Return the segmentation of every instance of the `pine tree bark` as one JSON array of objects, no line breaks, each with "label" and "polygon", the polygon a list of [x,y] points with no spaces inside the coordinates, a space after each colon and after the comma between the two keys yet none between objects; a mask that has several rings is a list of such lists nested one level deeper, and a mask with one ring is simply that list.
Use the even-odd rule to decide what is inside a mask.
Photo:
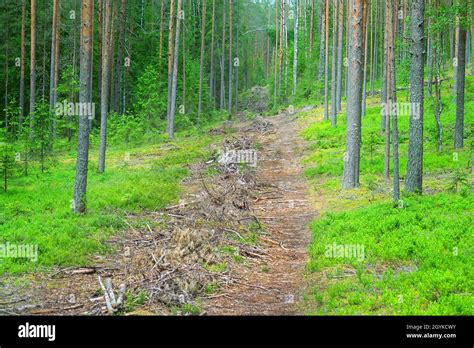
[{"label": "pine tree bark", "polygon": [[178,0],[177,9],[176,31],[175,35],[174,52],[173,66],[172,73],[172,85],[170,107],[170,115],[167,126],[168,134],[169,138],[174,139],[174,128],[176,108],[177,86],[178,65],[179,59],[179,46],[180,38],[181,22],[183,18],[184,14],[182,10],[182,0]]},{"label": "pine tree bark", "polygon": [[457,149],[463,148],[464,144],[464,114],[465,82],[465,71],[466,67],[465,60],[466,36],[466,30],[463,25],[460,25],[459,30],[457,49],[457,53],[458,63],[456,71],[457,80],[456,87],[456,118],[454,140],[454,148]]},{"label": "pine tree bark", "polygon": [[312,0],[311,5],[311,10],[310,27],[310,31],[309,35],[310,45],[309,47],[310,55],[312,54],[313,45],[314,37],[314,20],[315,4],[315,0]]},{"label": "pine tree bark", "polygon": [[344,157],[344,172],[342,185],[343,189],[351,189],[359,187],[359,165],[360,157],[361,123],[362,76],[363,70],[362,64],[363,52],[363,29],[362,27],[363,15],[366,5],[366,0],[352,0],[351,5],[348,9],[348,15],[350,16],[349,35],[349,66],[347,106],[346,147],[346,151]]},{"label": "pine tree bark", "polygon": [[21,20],[21,47],[20,70],[20,88],[19,105],[20,109],[19,124],[20,128],[23,124],[24,117],[25,111],[24,105],[25,85],[25,33],[26,11],[26,7],[25,0],[22,1]]},{"label": "pine tree bark", "polygon": [[333,24],[332,53],[331,76],[332,80],[331,89],[331,123],[332,127],[336,127],[337,103],[336,89],[337,87],[337,32],[338,4],[338,0],[333,0]]},{"label": "pine tree bark", "polygon": [[213,0],[212,12],[211,29],[211,42],[210,65],[210,81],[209,79],[210,92],[212,99],[213,106],[215,107],[216,92],[215,83],[215,59],[214,55],[215,37],[215,20],[216,4],[216,0]]},{"label": "pine tree bark", "polygon": [[366,11],[364,13],[364,60],[363,77],[363,81],[362,104],[362,117],[364,117],[366,112],[366,107],[367,87],[367,74],[368,64],[367,66],[368,58],[368,31],[369,33],[368,26],[368,14],[370,10],[370,6],[368,3]]},{"label": "pine tree bark", "polygon": [[338,30],[338,37],[337,60],[337,76],[336,99],[336,108],[338,114],[341,110],[342,84],[342,77],[343,55],[343,44],[344,22],[344,0],[338,0],[339,2]]},{"label": "pine tree bark", "polygon": [[325,107],[324,112],[324,120],[329,120],[329,104],[328,106],[329,100],[329,9],[329,0],[325,0],[325,43],[325,72],[324,103]]},{"label": "pine tree bark", "polygon": [[327,22],[326,24],[326,4],[327,0],[321,0],[321,4],[320,6],[321,10],[320,19],[321,17],[320,24],[320,48],[319,61],[318,80],[321,80],[324,73],[324,71],[325,65],[322,63],[325,62],[325,53],[326,55],[325,49],[326,45],[325,42],[326,34],[325,36]]},{"label": "pine tree bark", "polygon": [[206,20],[206,0],[203,0],[202,7],[201,33],[201,41],[200,64],[200,75],[199,86],[198,109],[198,118],[201,114],[202,110],[203,83],[204,75],[204,52],[205,42]]},{"label": "pine tree bark", "polygon": [[160,19],[159,39],[159,63],[161,64],[162,57],[163,51],[163,36],[164,20],[165,0],[161,0]]},{"label": "pine tree bark", "polygon": [[228,78],[229,86],[228,96],[229,100],[228,107],[229,117],[231,117],[232,113],[232,102],[233,94],[232,96],[233,88],[233,33],[233,6],[232,1],[234,0],[229,0],[229,74]]},{"label": "pine tree bark", "polygon": [[111,35],[111,29],[112,7],[111,0],[102,0],[104,4],[104,25],[102,43],[102,50],[101,55],[102,61],[101,90],[101,111],[100,134],[99,159],[98,162],[98,172],[102,174],[105,170],[105,162],[107,142],[106,144],[107,136],[107,120],[110,85],[109,87],[110,65],[110,57]]},{"label": "pine tree bark", "polygon": [[[170,116],[172,84],[173,60],[174,48],[173,44],[174,34],[174,12],[175,2],[174,0],[170,0],[169,26],[168,29],[168,85],[167,108],[167,126],[170,122]],[[167,127],[167,132],[169,133],[168,125]]]},{"label": "pine tree bark", "polygon": [[[80,83],[79,102],[88,104],[92,104],[92,76],[93,18],[93,0],[82,0],[81,17],[81,33],[80,56]],[[73,211],[76,213],[84,213],[86,210],[86,200],[88,167],[89,145],[89,138],[90,126],[89,115],[82,113],[79,118],[78,145],[75,182],[74,186]]]},{"label": "pine tree bark", "polygon": [[223,9],[222,32],[222,42],[221,46],[220,69],[221,74],[220,79],[220,109],[223,110],[225,109],[225,70],[224,65],[225,67],[224,61],[225,63],[225,50],[226,28],[226,0],[223,0]]},{"label": "pine tree bark", "polygon": [[278,84],[278,54],[279,50],[278,43],[279,32],[278,11],[278,1],[275,1],[275,38],[274,59],[274,103],[273,107],[276,108],[277,104]]},{"label": "pine tree bark", "polygon": [[471,26],[471,76],[474,76],[474,22]]},{"label": "pine tree bark", "polygon": [[[387,51],[388,50],[387,45],[388,41],[386,37],[386,32],[384,32],[383,39],[383,65],[382,63],[383,68],[382,81],[383,79],[381,94],[381,98],[382,102],[387,102]],[[382,113],[381,118],[380,132],[383,133],[385,130],[385,134],[387,134],[386,129],[387,121],[386,119],[387,113]],[[387,18],[387,3],[385,9],[385,29],[389,24]],[[385,170],[385,177],[387,180],[389,174],[386,167]],[[389,131],[388,134],[389,137]]]},{"label": "pine tree bark", "polygon": [[296,94],[297,87],[298,67],[298,50],[299,28],[299,18],[298,13],[299,3],[298,5],[299,0],[295,0],[295,11],[294,32],[294,48],[293,69],[293,84],[292,95],[295,96]]},{"label": "pine tree bark", "polygon": [[36,94],[36,30],[36,0],[30,0],[30,101],[29,105],[30,119],[30,140],[34,137],[35,128],[34,130],[34,121],[35,117],[34,112],[35,112]]},{"label": "pine tree bark", "polygon": [[389,60],[389,78],[388,89],[390,104],[392,107],[390,111],[392,120],[392,131],[393,167],[393,201],[397,203],[400,199],[399,168],[399,155],[398,150],[399,146],[398,127],[398,117],[396,89],[395,46],[395,38],[396,36],[395,31],[397,20],[396,10],[397,6],[397,0],[387,0],[390,7],[390,12],[388,15],[390,19],[390,29],[387,31],[389,36],[388,56]]},{"label": "pine tree bark", "polygon": [[51,112],[50,129],[50,138],[54,139],[56,135],[56,118],[53,113],[57,100],[57,89],[59,77],[58,78],[59,68],[59,50],[60,28],[60,0],[53,0],[52,36],[51,45],[50,79],[50,88],[49,103]]},{"label": "pine tree bark", "polygon": [[384,162],[384,178],[387,183],[390,177],[390,146],[391,142],[390,138],[390,117],[392,105],[391,105],[389,89],[390,81],[390,66],[389,47],[392,34],[388,31],[392,29],[393,23],[391,20],[391,13],[392,9],[389,2],[386,0],[385,7],[385,22],[384,45],[384,66],[382,99],[386,110],[382,112],[383,131],[385,132]]},{"label": "pine tree bark", "polygon": [[[113,105],[112,110],[123,115],[124,111],[120,106],[120,101],[122,93],[122,89],[123,71],[124,60],[123,56],[125,48],[125,32],[127,12],[127,0],[121,0],[120,24],[119,25],[119,41],[117,53],[117,60],[114,85],[115,84],[114,90]],[[161,63],[161,56],[160,61]]]},{"label": "pine tree bark", "polygon": [[423,170],[423,136],[424,96],[424,13],[425,9],[424,0],[412,0],[411,11],[411,58],[410,89],[410,130],[407,167],[407,173],[405,185],[405,189],[409,192],[422,192]]}]

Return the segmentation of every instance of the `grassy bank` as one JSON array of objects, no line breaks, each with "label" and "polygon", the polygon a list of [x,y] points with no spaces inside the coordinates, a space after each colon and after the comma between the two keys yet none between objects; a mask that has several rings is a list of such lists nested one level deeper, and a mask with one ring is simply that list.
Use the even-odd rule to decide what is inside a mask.
[{"label": "grassy bank", "polygon": [[206,147],[215,139],[204,130],[178,134],[174,141],[160,140],[150,144],[129,146],[118,144],[110,147],[107,154],[107,165],[105,174],[97,174],[97,144],[93,143],[90,153],[89,175],[87,196],[88,210],[83,217],[72,213],[70,208],[73,190],[75,171],[75,152],[63,151],[55,155],[55,163],[49,165],[46,173],[41,173],[38,164],[33,164],[27,177],[18,173],[10,182],[9,192],[0,194],[0,244],[31,245],[38,245],[38,258],[37,262],[19,258],[0,258],[0,273],[15,273],[35,270],[56,265],[63,266],[84,265],[89,262],[92,255],[109,251],[104,243],[112,234],[120,232],[126,225],[123,218],[126,213],[138,213],[160,209],[177,200],[181,189],[180,182],[188,173],[187,166],[191,163],[206,156]]},{"label": "grassy bank", "polygon": [[[474,314],[474,266],[474,196],[472,190],[473,177],[471,167],[474,115],[474,78],[467,77],[465,119],[465,146],[463,150],[453,150],[453,134],[455,122],[455,106],[447,89],[443,90],[444,100],[442,118],[444,147],[440,153],[436,150],[435,122],[430,99],[425,101],[424,156],[424,194],[420,196],[403,193],[401,201],[394,205],[391,200],[391,184],[383,181],[383,158],[384,140],[380,133],[380,106],[377,98],[369,98],[367,112],[362,125],[361,174],[361,189],[341,192],[345,136],[345,113],[340,115],[337,128],[332,128],[328,121],[322,121],[320,108],[302,117],[308,125],[302,135],[311,145],[311,154],[305,159],[306,171],[316,202],[323,212],[323,216],[311,224],[313,237],[310,248],[310,260],[307,268],[309,288],[306,298],[306,312],[314,315],[359,314],[410,314],[433,315]],[[409,130],[409,116],[399,116],[401,188],[403,188],[406,166]],[[406,101],[406,95],[399,93],[399,101]]]}]

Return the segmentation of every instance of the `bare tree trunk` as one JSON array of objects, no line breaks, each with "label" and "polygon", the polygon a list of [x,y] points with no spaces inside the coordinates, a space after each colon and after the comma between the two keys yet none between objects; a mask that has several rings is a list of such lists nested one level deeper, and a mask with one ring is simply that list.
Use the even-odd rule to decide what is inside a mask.
[{"label": "bare tree trunk", "polygon": [[59,68],[59,49],[60,27],[60,0],[53,0],[53,8],[52,29],[51,52],[50,79],[50,92],[49,101],[51,113],[50,134],[50,138],[54,140],[56,133],[56,118],[53,113],[57,99],[58,74]]},{"label": "bare tree trunk", "polygon": [[342,76],[343,54],[343,43],[344,21],[344,0],[339,0],[339,6],[338,29],[338,37],[337,60],[337,75],[336,98],[336,108],[338,114],[341,110],[342,83]]},{"label": "bare tree trunk", "polygon": [[[120,99],[122,92],[122,80],[124,60],[123,57],[123,53],[125,49],[125,32],[127,9],[127,0],[121,0],[121,8],[119,30],[119,41],[117,55],[117,60],[115,76],[115,84],[113,102],[113,111],[123,114],[124,110],[120,106]],[[161,56],[160,61],[161,63]]]},{"label": "bare tree trunk", "polygon": [[[441,115],[442,111],[441,90],[441,64],[442,64],[440,56],[438,52],[439,48],[435,47],[434,50],[434,62],[436,66],[435,94],[434,112],[436,123],[436,128],[437,148],[438,152],[442,152],[442,132]],[[439,42],[441,39],[441,35],[439,35]]]},{"label": "bare tree trunk", "polygon": [[[79,102],[90,104],[92,103],[92,49],[93,45],[92,41],[93,35],[93,0],[82,0],[81,19],[80,77],[80,85]],[[89,116],[85,113],[80,115],[79,122],[77,159],[76,164],[76,172],[74,190],[73,206],[72,208],[75,213],[84,213],[86,209],[86,197],[88,169],[89,143],[89,139],[90,125]]]},{"label": "bare tree trunk", "polygon": [[275,48],[274,53],[275,51],[274,58],[274,107],[275,109],[277,105],[278,75],[278,54],[279,50],[278,43],[279,32],[278,13],[278,1],[275,1]]},{"label": "bare tree trunk", "polygon": [[474,22],[471,26],[471,76],[474,76]]},{"label": "bare tree trunk", "polygon": [[171,139],[175,138],[174,137],[174,126],[176,106],[177,84],[178,65],[179,59],[179,47],[180,37],[181,21],[183,18],[184,14],[182,10],[182,0],[178,0],[177,16],[174,49],[174,55],[172,77],[172,86],[170,108],[170,115],[167,126],[168,130],[168,134]]},{"label": "bare tree trunk", "polygon": [[362,74],[363,72],[362,62],[363,50],[363,30],[362,25],[363,15],[366,5],[366,0],[351,0],[352,4],[348,11],[350,15],[349,36],[349,71],[348,82],[347,111],[346,150],[344,157],[344,173],[342,187],[345,189],[351,189],[359,187],[359,165],[360,157],[361,123]]},{"label": "bare tree trunk", "polygon": [[232,8],[233,10],[232,0],[229,0],[229,77],[228,75],[229,83],[229,89],[228,93],[229,101],[228,105],[229,117],[231,117],[232,113],[232,101],[233,79],[233,51],[232,53],[233,45],[233,31]]},{"label": "bare tree trunk", "polygon": [[320,53],[318,77],[318,80],[321,80],[324,72],[324,68],[323,61],[325,61],[325,54],[328,54],[324,51],[326,46],[325,42],[326,34],[325,36],[327,22],[326,21],[326,4],[327,0],[321,0],[321,12],[320,39]]},{"label": "bare tree trunk", "polygon": [[[5,68],[5,87],[4,85],[5,91],[4,95],[5,101],[4,99],[5,106],[4,110],[5,114],[5,130],[8,134],[9,128],[9,114],[7,109],[8,105],[8,98],[9,76],[9,27],[10,17],[7,9],[5,28],[6,26],[5,49],[5,60],[4,64]],[[5,173],[4,172],[5,183],[5,193],[7,190],[8,173],[7,166],[6,162],[4,167]]]},{"label": "bare tree trunk", "polygon": [[108,111],[114,111],[113,108],[114,85],[115,77],[114,79],[115,63],[114,59],[115,55],[115,33],[116,29],[115,29],[117,13],[117,8],[116,4],[113,0],[111,4],[112,8],[111,17],[110,32],[109,55],[109,61],[110,59],[109,66],[108,80],[109,92],[109,104]]},{"label": "bare tree trunk", "polygon": [[[382,86],[381,97],[382,101],[386,102],[387,98],[386,99],[387,93],[387,68],[386,70],[387,64],[387,44],[386,33],[384,33],[384,47],[383,64],[384,68],[383,73],[383,82]],[[384,118],[388,115],[383,113],[382,112],[381,123],[381,129],[380,127],[381,133],[385,130],[385,129],[387,122]],[[387,20],[387,6],[385,6],[385,29],[388,25]]]},{"label": "bare tree trunk", "polygon": [[100,135],[99,160],[98,161],[98,172],[102,174],[105,170],[106,144],[107,132],[107,119],[109,96],[110,57],[111,35],[111,27],[112,7],[111,0],[102,0],[104,4],[104,24],[102,44],[102,68],[101,85],[102,83],[101,92],[101,112]]},{"label": "bare tree trunk", "polygon": [[225,52],[226,22],[226,0],[223,0],[223,5],[222,38],[222,45],[221,50],[220,67],[221,71],[220,86],[220,109],[223,110],[225,109],[225,69],[224,71]]},{"label": "bare tree trunk", "polygon": [[407,173],[405,185],[405,189],[409,192],[422,192],[423,170],[423,141],[424,89],[424,13],[425,9],[424,0],[412,0],[411,15],[411,43],[412,41],[411,54],[410,101],[410,131],[407,166]]},{"label": "bare tree trunk", "polygon": [[164,17],[164,9],[165,1],[167,0],[161,0],[160,20],[160,24],[159,41],[159,62],[161,65],[163,46],[163,37]]},{"label": "bare tree trunk", "polygon": [[19,124],[20,128],[23,125],[24,115],[25,114],[24,109],[24,105],[25,83],[25,31],[26,11],[26,7],[25,0],[22,1],[21,28],[21,47],[20,70],[20,88],[19,105],[20,109]]},{"label": "bare tree trunk", "polygon": [[216,91],[215,84],[215,59],[214,55],[215,35],[215,20],[216,4],[216,0],[213,0],[212,15],[211,28],[212,26],[211,33],[211,38],[210,69],[210,93],[213,100],[213,107],[215,108]]},{"label": "bare tree trunk", "polygon": [[376,0],[375,3],[376,7],[376,11],[374,25],[374,31],[373,54],[373,65],[371,65],[371,95],[373,96],[375,93],[375,79],[377,78],[378,66],[378,28],[380,13],[380,5],[378,0]]},{"label": "bare tree trunk", "polygon": [[326,1],[325,8],[325,89],[324,106],[325,104],[324,115],[324,120],[328,120],[329,116],[329,107],[328,103],[329,91],[329,9],[329,0],[324,0]]},{"label": "bare tree trunk", "polygon": [[348,91],[348,86],[349,66],[348,62],[349,58],[348,56],[349,54],[349,34],[350,18],[351,18],[350,14],[350,10],[352,7],[352,0],[347,0],[348,2],[347,10],[347,14],[346,29],[347,27],[346,34],[346,52],[345,57],[347,62],[345,65],[345,80],[344,95],[347,99]]},{"label": "bare tree trunk", "polygon": [[332,79],[331,92],[331,124],[334,128],[336,126],[337,100],[336,93],[337,77],[337,68],[336,64],[337,58],[336,51],[337,53],[337,26],[338,8],[337,3],[338,5],[338,0],[333,0],[333,22],[332,55],[332,60],[331,75]]},{"label": "bare tree trunk", "polygon": [[[459,26],[460,26],[459,22],[459,18],[457,16],[456,21],[456,25],[454,37],[454,58],[456,61],[456,68],[453,70],[457,71],[457,67],[459,63],[459,51],[458,49],[460,37],[459,39],[459,30],[460,30]],[[454,74],[454,82],[453,95],[457,97],[457,88],[458,84],[457,79],[458,77],[456,71]]]},{"label": "bare tree trunk", "polygon": [[368,14],[370,10],[370,4],[368,4],[367,9],[364,13],[364,58],[363,81],[362,104],[362,117],[364,117],[366,112],[366,107],[367,87],[367,71],[368,65],[367,67],[368,55],[368,31],[369,33],[368,26]]},{"label": "bare tree trunk", "polygon": [[[395,37],[396,35],[394,31],[397,16],[396,15],[396,0],[387,0],[390,7],[390,12],[388,15],[390,22],[390,29],[387,31],[389,36],[389,50],[388,54],[389,58],[389,66],[390,74],[387,93],[389,93],[390,105],[396,105],[397,101],[396,90],[395,54]],[[398,136],[398,114],[397,107],[393,107],[391,110],[392,122],[393,154],[393,201],[398,202],[400,198],[399,171]]]},{"label": "bare tree trunk", "polygon": [[389,50],[390,37],[391,35],[388,31],[393,24],[390,19],[391,17],[391,8],[390,3],[386,0],[385,11],[385,22],[384,45],[384,69],[382,99],[385,106],[385,111],[382,112],[383,129],[385,132],[384,164],[384,178],[387,183],[390,177],[390,110],[391,108],[388,90],[390,81]]},{"label": "bare tree trunk", "polygon": [[[103,42],[104,20],[104,0],[98,0],[98,6],[97,10],[98,14],[98,43],[100,55],[102,55],[103,49]],[[100,58],[100,63],[98,66],[98,94],[101,95],[102,81],[101,82],[102,76],[102,65],[101,60]]]},{"label": "bare tree trunk", "polygon": [[201,35],[201,41],[200,64],[200,75],[199,86],[198,109],[198,117],[199,117],[202,111],[202,96],[203,92],[204,66],[204,48],[205,42],[206,20],[206,0],[203,0],[202,6]]},{"label": "bare tree trunk", "polygon": [[35,116],[34,114],[35,110],[36,94],[36,39],[36,0],[30,0],[30,57],[30,104],[29,108],[30,116],[30,139],[34,138],[34,120]]},{"label": "bare tree trunk", "polygon": [[454,148],[456,149],[463,148],[464,134],[464,120],[465,76],[465,71],[466,67],[465,60],[466,34],[466,30],[463,25],[460,24],[458,37],[459,41],[457,45],[457,53],[458,63],[456,71],[457,81],[456,86],[456,119],[454,139]]},{"label": "bare tree trunk", "polygon": [[[170,123],[171,105],[172,79],[173,65],[173,57],[174,49],[173,45],[174,29],[174,10],[175,4],[174,0],[170,0],[169,28],[168,29],[168,87],[167,108],[167,126]],[[167,131],[169,134],[169,128],[167,127]]]},{"label": "bare tree trunk", "polygon": [[299,3],[298,5],[299,0],[295,0],[295,11],[294,32],[294,49],[293,70],[293,84],[292,95],[295,96],[296,94],[297,85],[298,69],[298,51],[299,19],[298,13]]},{"label": "bare tree trunk", "polygon": [[314,20],[315,4],[315,0],[312,0],[311,5],[311,9],[310,28],[310,34],[309,32],[310,40],[310,46],[309,48],[310,54],[312,53],[314,37]]},{"label": "bare tree trunk", "polygon": [[427,96],[430,97],[432,96],[433,70],[433,47],[431,35],[428,35],[427,51],[427,59],[428,71],[427,92]]}]

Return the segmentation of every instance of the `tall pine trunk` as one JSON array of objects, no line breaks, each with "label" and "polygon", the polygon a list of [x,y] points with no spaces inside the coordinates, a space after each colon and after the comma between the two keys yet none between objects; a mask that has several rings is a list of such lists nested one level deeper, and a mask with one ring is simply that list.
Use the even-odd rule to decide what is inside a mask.
[{"label": "tall pine trunk", "polygon": [[344,0],[338,0],[339,2],[338,30],[338,37],[337,60],[337,75],[336,98],[336,109],[338,113],[341,111],[342,83],[342,77],[343,55],[343,44],[344,22]]},{"label": "tall pine trunk", "polygon": [[299,3],[298,5],[299,0],[295,0],[295,7],[294,36],[294,49],[293,70],[293,84],[292,95],[295,96],[296,94],[297,85],[298,69],[298,50],[299,28],[299,18],[298,13]]},{"label": "tall pine trunk", "polygon": [[203,0],[202,7],[201,33],[201,40],[200,63],[200,73],[199,86],[198,109],[198,117],[199,117],[202,111],[202,102],[203,90],[204,68],[204,54],[206,23],[206,0]]},{"label": "tall pine trunk", "polygon": [[210,92],[212,100],[213,106],[215,107],[216,92],[215,83],[215,59],[214,55],[215,37],[215,20],[216,4],[216,0],[213,0],[212,12],[211,29],[211,41],[210,64],[210,81],[209,79]]},{"label": "tall pine trunk", "polygon": [[325,10],[324,14],[325,20],[325,59],[324,72],[325,76],[324,99],[324,118],[326,121],[329,117],[329,104],[328,106],[329,100],[329,10],[330,12],[329,4],[329,0],[325,0]]},{"label": "tall pine trunk", "polygon": [[182,10],[182,0],[178,0],[177,11],[176,30],[175,34],[174,53],[172,75],[172,84],[170,106],[170,116],[167,125],[168,134],[169,138],[174,139],[174,128],[176,109],[177,85],[178,64],[179,60],[179,48],[180,36],[181,22],[185,13]]},{"label": "tall pine trunk", "polygon": [[[116,112],[123,114],[124,112],[123,108],[120,107],[120,101],[122,93],[123,67],[124,63],[124,59],[123,57],[125,49],[125,32],[127,11],[127,0],[122,0],[121,3],[120,21],[119,28],[119,41],[117,55],[117,61],[115,75],[115,79],[114,84],[115,84],[112,109]],[[161,63],[161,56],[160,61]]]},{"label": "tall pine trunk", "polygon": [[338,11],[337,0],[333,0],[333,22],[332,55],[332,59],[331,76],[332,80],[331,91],[331,124],[334,128],[336,125],[337,103],[336,91],[337,83],[337,25]]},{"label": "tall pine trunk", "polygon": [[[82,0],[81,17],[81,33],[80,56],[80,83],[79,102],[90,104],[92,103],[92,67],[93,41],[93,0]],[[89,115],[84,113],[79,116],[78,145],[74,191],[74,195],[72,207],[73,211],[77,213],[84,213],[86,209],[86,197],[88,169],[89,143],[89,138],[90,126]]]},{"label": "tall pine trunk", "polygon": [[233,88],[233,33],[233,17],[232,19],[233,11],[233,7],[232,0],[229,0],[229,72],[228,81],[229,85],[228,98],[229,98],[228,107],[229,117],[231,117],[232,113],[232,102],[233,94],[232,96]]},{"label": "tall pine trunk", "polygon": [[366,0],[352,0],[348,10],[348,15],[350,16],[349,35],[349,43],[348,66],[349,64],[347,106],[346,151],[344,155],[344,170],[342,187],[345,189],[351,189],[359,187],[359,170],[361,130],[361,108],[363,68],[363,29],[362,24],[364,11],[366,6]]},{"label": "tall pine trunk", "polygon": [[34,133],[35,131],[34,126],[36,95],[36,31],[36,0],[30,0],[30,101],[29,105],[30,119],[30,139],[34,138]]},{"label": "tall pine trunk", "polygon": [[457,80],[456,83],[456,118],[454,140],[454,148],[456,149],[463,148],[464,128],[464,116],[465,72],[466,66],[465,59],[466,37],[466,30],[462,23],[459,27],[459,32],[458,36],[457,53],[458,63],[456,71]]},{"label": "tall pine trunk", "polygon": [[410,93],[410,130],[407,167],[407,173],[405,185],[405,189],[409,192],[422,192],[423,168],[423,141],[424,89],[424,14],[425,7],[424,0],[412,0],[411,11],[411,43],[412,41],[411,54]]},{"label": "tall pine trunk", "polygon": [[24,116],[25,112],[24,107],[25,83],[25,33],[26,11],[26,7],[25,0],[22,1],[21,20],[21,47],[20,70],[20,86],[19,107],[20,109],[19,124],[20,128],[23,124]]},{"label": "tall pine trunk", "polygon": [[109,94],[110,88],[109,84],[110,68],[111,24],[112,10],[111,6],[112,6],[111,0],[102,0],[104,4],[104,12],[103,16],[104,26],[103,31],[101,59],[102,63],[101,78],[101,107],[100,136],[99,156],[98,165],[98,172],[102,174],[105,170],[105,166],[107,130],[107,119],[109,100]]}]

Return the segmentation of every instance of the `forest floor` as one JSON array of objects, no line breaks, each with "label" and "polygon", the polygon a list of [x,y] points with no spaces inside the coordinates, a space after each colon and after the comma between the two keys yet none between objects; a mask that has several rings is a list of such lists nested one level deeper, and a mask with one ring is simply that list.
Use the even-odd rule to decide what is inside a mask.
[{"label": "forest floor", "polygon": [[[189,176],[183,181],[184,191],[179,202],[162,210],[128,214],[124,220],[128,228],[106,241],[113,251],[94,255],[86,266],[58,267],[44,271],[4,276],[0,280],[0,313],[7,314],[100,315],[104,314],[141,315],[166,314],[235,315],[258,315],[297,314],[303,312],[299,305],[304,295],[304,268],[308,261],[308,248],[310,240],[309,222],[314,218],[316,209],[311,205],[301,163],[306,148],[305,142],[299,135],[301,126],[297,119],[297,112],[291,113],[284,111],[275,116],[226,123],[210,132],[214,140],[210,147],[214,155],[203,161],[189,165]],[[257,150],[257,162],[250,166],[221,165],[215,149]],[[125,299],[120,308],[107,310],[105,292],[119,298],[121,291],[125,291]],[[137,157],[132,165],[142,166],[144,159]]]},{"label": "forest floor", "polygon": [[258,163],[256,173],[257,182],[274,189],[258,199],[250,206],[259,220],[263,222],[271,242],[266,244],[266,253],[251,267],[241,267],[237,275],[244,281],[229,286],[224,295],[206,303],[207,313],[218,315],[260,315],[297,314],[300,310],[298,306],[302,299],[304,286],[303,275],[304,267],[308,260],[308,247],[310,239],[310,233],[308,225],[315,213],[308,196],[308,191],[300,162],[306,149],[304,141],[299,136],[300,127],[295,116],[284,112],[271,118],[274,132],[257,137],[262,147],[258,152]]}]

